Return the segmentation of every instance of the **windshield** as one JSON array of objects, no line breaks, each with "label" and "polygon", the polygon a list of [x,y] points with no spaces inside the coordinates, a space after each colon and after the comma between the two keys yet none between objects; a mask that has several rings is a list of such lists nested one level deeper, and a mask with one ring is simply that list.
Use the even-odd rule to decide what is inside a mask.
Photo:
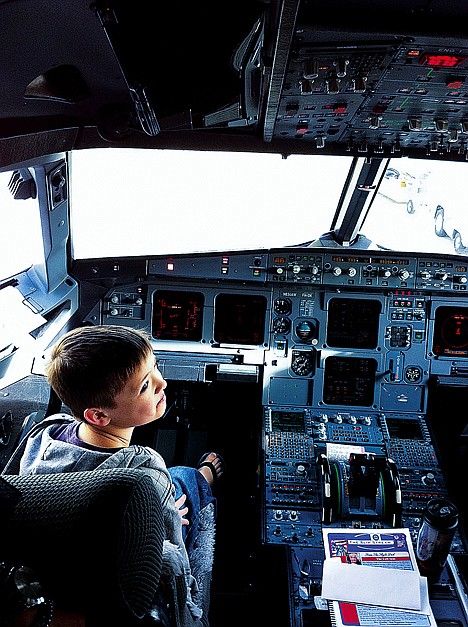
[{"label": "windshield", "polygon": [[129,255],[180,253],[263,248],[294,245],[308,240],[329,228],[351,160],[345,157],[329,159],[297,155],[285,159],[275,154],[177,151],[104,150],[72,153],[71,166],[72,176],[71,203],[73,256],[77,258]]},{"label": "windshield", "polygon": [[[74,258],[151,255],[267,248],[300,245],[314,240],[329,231],[352,159],[347,157],[292,155],[287,158],[272,154],[122,149],[109,148],[73,152],[71,158],[71,221],[72,253]],[[360,230],[370,241],[369,247],[419,252],[465,253],[468,236],[463,201],[467,197],[466,164],[400,158],[391,160],[379,190]]]}]

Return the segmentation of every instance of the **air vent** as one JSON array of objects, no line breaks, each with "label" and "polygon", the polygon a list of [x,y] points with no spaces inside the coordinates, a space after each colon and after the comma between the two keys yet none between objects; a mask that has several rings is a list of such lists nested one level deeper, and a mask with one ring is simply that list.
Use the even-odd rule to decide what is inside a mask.
[{"label": "air vent", "polygon": [[37,192],[35,181],[30,173],[27,169],[20,169],[13,172],[8,185],[9,191],[15,199],[25,199],[36,198]]}]

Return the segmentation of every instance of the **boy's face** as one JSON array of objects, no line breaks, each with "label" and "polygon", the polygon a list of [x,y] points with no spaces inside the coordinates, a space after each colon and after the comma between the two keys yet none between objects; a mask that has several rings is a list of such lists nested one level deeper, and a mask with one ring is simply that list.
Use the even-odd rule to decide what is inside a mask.
[{"label": "boy's face", "polygon": [[110,419],[110,423],[117,427],[133,427],[146,424],[158,419],[163,415],[166,409],[166,398],[164,392],[167,384],[157,368],[154,355],[150,353],[128,380],[122,391],[115,398],[115,407],[105,409],[105,413]]}]

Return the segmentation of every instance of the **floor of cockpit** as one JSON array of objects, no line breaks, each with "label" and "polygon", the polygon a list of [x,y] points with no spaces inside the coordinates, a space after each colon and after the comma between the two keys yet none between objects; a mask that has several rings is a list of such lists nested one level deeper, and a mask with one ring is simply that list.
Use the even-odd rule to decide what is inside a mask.
[{"label": "floor of cockpit", "polygon": [[[233,382],[193,383],[169,382],[167,391],[169,414],[158,426],[155,446],[166,458],[167,463],[195,465],[203,452],[212,450],[222,454],[226,464],[226,473],[214,489],[217,499],[217,534],[211,598],[210,627],[256,627],[259,621],[285,627],[290,624],[289,616],[287,571],[285,547],[266,547],[261,544],[261,508],[259,479],[261,422],[262,418],[261,392],[257,385]],[[146,437],[142,429],[137,437]]]}]

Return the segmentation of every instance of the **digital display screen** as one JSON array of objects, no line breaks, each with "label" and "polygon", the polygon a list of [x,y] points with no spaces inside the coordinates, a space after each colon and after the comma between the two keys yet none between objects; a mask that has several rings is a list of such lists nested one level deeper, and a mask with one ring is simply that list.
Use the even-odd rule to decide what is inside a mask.
[{"label": "digital display screen", "polygon": [[152,307],[152,335],[155,339],[185,341],[200,341],[202,337],[202,330],[204,299],[204,295],[200,292],[160,290],[154,293]]},{"label": "digital display screen", "polygon": [[398,266],[409,265],[409,260],[407,259],[402,259],[384,258],[381,257],[377,258],[373,258],[373,262],[374,262],[380,265],[391,265]]},{"label": "digital display screen", "polygon": [[271,411],[271,425],[272,431],[305,433],[305,417],[304,412],[297,412],[279,411]]},{"label": "digital display screen", "polygon": [[214,340],[219,343],[242,345],[260,345],[264,342],[267,301],[265,297],[260,295],[224,294],[220,294],[216,296],[215,305]]},{"label": "digital display screen", "polygon": [[433,343],[433,353],[438,356],[461,357],[468,357],[468,308],[446,306],[442,306],[437,309],[435,316]]},{"label": "digital display screen", "polygon": [[406,419],[390,418],[386,417],[386,423],[388,428],[389,434],[391,438],[417,440],[421,441],[425,439],[421,429],[419,421],[415,419]]},{"label": "digital display screen", "polygon": [[371,349],[376,348],[378,342],[379,318],[381,311],[381,301],[363,299],[341,298],[331,298],[329,304],[327,322],[327,343],[330,347]]},{"label": "digital display screen", "polygon": [[375,376],[377,367],[376,359],[368,358],[339,357],[328,357],[325,361],[323,401],[328,404],[334,405],[359,406],[372,406],[374,399]]},{"label": "digital display screen", "polygon": [[335,262],[342,263],[342,262],[349,263],[370,263],[371,259],[370,258],[362,257],[357,257],[345,255],[333,255],[331,259]]}]

